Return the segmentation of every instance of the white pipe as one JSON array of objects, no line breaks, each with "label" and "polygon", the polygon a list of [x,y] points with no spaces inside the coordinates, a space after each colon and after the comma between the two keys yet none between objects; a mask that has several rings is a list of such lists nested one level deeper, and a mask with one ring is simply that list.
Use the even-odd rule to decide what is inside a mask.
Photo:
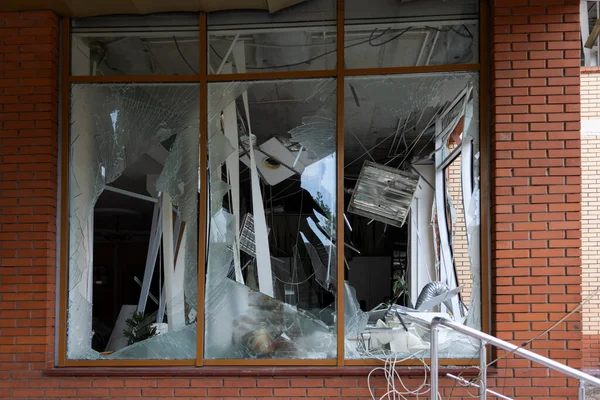
[{"label": "white pipe", "polygon": [[[248,100],[248,94],[245,90],[242,94],[243,104],[247,120],[248,133],[249,137],[249,146],[251,185],[251,191],[253,215],[257,268],[260,292],[270,297],[274,296],[273,278],[271,264],[270,253],[264,206],[256,164],[254,148],[252,138],[252,132]],[[245,47],[241,45],[233,48],[233,55],[238,73],[246,73],[246,60]]]},{"label": "white pipe", "polygon": [[164,282],[166,295],[167,315],[169,322],[169,331],[171,331],[172,302],[172,287],[174,271],[173,229],[172,210],[172,206],[169,195],[165,192],[162,197],[162,207],[163,211],[162,216],[162,227],[163,233],[162,238],[164,274]]},{"label": "white pipe", "polygon": [[[157,305],[159,305],[158,299],[156,299],[156,298],[152,293],[148,293],[148,297]],[[136,277],[138,276],[134,276],[134,281],[142,288],[143,283]]]},{"label": "white pipe", "polygon": [[158,199],[152,197],[121,189],[106,185],[104,189],[112,192],[124,195],[142,200],[148,201],[154,203],[158,203]]},{"label": "white pipe", "polygon": [[433,54],[433,52],[437,43],[440,33],[440,31],[436,31],[432,44],[425,62],[426,67],[429,63]]},{"label": "white pipe", "polygon": [[[239,37],[239,33],[237,33],[234,38],[226,53],[223,57],[221,63],[216,72],[216,74],[220,74],[223,68],[226,63],[229,56],[232,52],[234,48],[235,47]],[[236,68],[239,73],[240,71],[239,65],[238,67],[236,62]]]},{"label": "white pipe", "polygon": [[415,64],[417,66],[419,66],[421,58],[424,52],[425,48],[430,36],[430,32],[428,31],[427,30],[426,35],[421,46],[421,48]]},{"label": "white pipe", "polygon": [[296,168],[295,167],[297,163],[298,162],[303,150],[303,146],[301,146],[296,157],[292,166],[292,167]]},{"label": "white pipe", "polygon": [[[232,210],[235,221],[235,240],[233,248],[234,258],[234,268],[236,280],[239,283],[244,284],[244,280],[241,267],[239,243],[240,245],[240,193],[239,152],[235,151],[226,158],[226,165],[230,187],[229,193],[231,197],[230,203],[232,206]],[[223,110],[223,128],[226,139],[227,138],[234,149],[239,149],[239,137],[237,119],[236,103],[234,101]],[[232,67],[231,63],[227,63],[223,68],[223,72],[227,74],[232,72]]]},{"label": "white pipe", "polygon": [[145,269],[137,311],[143,313],[145,312],[145,308],[147,303],[147,299],[150,294],[150,287],[154,271],[160,245],[160,241],[162,234],[162,210],[161,203],[157,203],[154,207],[151,229],[151,233],[145,266]]}]

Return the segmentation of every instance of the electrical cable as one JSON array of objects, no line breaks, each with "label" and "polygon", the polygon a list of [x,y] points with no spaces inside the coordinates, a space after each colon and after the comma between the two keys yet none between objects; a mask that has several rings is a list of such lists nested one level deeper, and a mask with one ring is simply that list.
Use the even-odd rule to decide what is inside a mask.
[{"label": "electrical cable", "polygon": [[294,48],[300,48],[317,47],[334,46],[337,44],[334,42],[326,42],[322,43],[301,44],[285,45],[275,45],[256,43],[246,43],[246,45],[250,47],[265,48],[285,49]]},{"label": "electrical cable", "polygon": [[[406,399],[405,395],[423,396],[430,392],[430,388],[427,382],[429,367],[423,358],[418,355],[424,351],[420,351],[398,361],[397,355],[392,353],[386,354],[384,360],[369,353],[370,355],[385,363],[383,367],[376,367],[370,371],[367,377],[367,383],[370,395],[373,400],[382,400],[385,398],[390,399],[394,399],[398,398],[402,399]],[[397,364],[412,359],[417,359],[424,365],[424,375],[423,380],[419,386],[415,389],[409,389],[404,382],[397,369]],[[376,397],[371,386],[371,376],[377,371],[383,371],[384,376],[387,383],[387,390],[383,395]],[[400,387],[397,387],[396,382],[398,382]]]},{"label": "electrical cable", "polygon": [[[522,345],[518,348],[525,347],[534,341],[545,335],[555,328],[570,317],[572,315],[576,313],[593,298],[600,292],[600,287],[597,287],[596,290],[589,295],[573,309],[562,317],[551,326],[545,330],[534,337],[521,344]],[[491,361],[486,365],[489,367],[499,361],[506,358],[515,353],[518,350],[516,349],[505,353]],[[481,381],[481,371],[477,376],[468,381],[470,382]],[[462,371],[458,376],[462,378]],[[506,374],[504,377],[504,381],[506,381]],[[473,360],[474,356],[470,359]],[[500,386],[504,387],[504,384]]]},{"label": "electrical cable", "polygon": [[[394,399],[398,398],[405,399],[404,395],[416,395],[417,398],[430,392],[430,386],[427,382],[427,376],[430,369],[423,357],[419,356],[426,351],[421,350],[406,357],[398,360],[397,355],[389,351],[383,350],[383,357],[373,353],[366,348],[363,343],[361,351],[364,356],[377,360],[384,363],[383,367],[376,367],[370,371],[367,377],[367,384],[372,400],[377,400],[371,386],[371,375],[377,371],[383,371],[387,384],[387,391],[377,399],[381,400],[386,397]],[[424,365],[424,373],[423,382],[415,389],[408,389],[401,377],[396,368],[397,364],[412,359],[417,359]],[[397,380],[404,391],[400,391],[395,385]]]},{"label": "electrical cable", "polygon": [[[383,42],[374,44],[372,40],[373,33],[379,28],[375,28],[371,34],[368,42],[370,46],[374,47],[378,47],[386,44],[398,38],[403,35],[410,30],[411,30],[411,27],[408,27],[399,33]],[[378,38],[380,37],[387,32],[391,28],[387,28],[383,33],[378,36]]]},{"label": "electrical cable", "polygon": [[[600,287],[599,287],[582,301],[576,307],[566,314],[551,326],[539,334],[534,337],[523,343],[522,343],[520,347],[525,347],[534,341],[547,334],[548,333],[567,319],[572,315],[577,312],[585,305],[594,297],[600,292]],[[506,353],[498,357],[487,364],[488,367],[500,360],[510,355],[516,353],[517,349]]]},{"label": "electrical cable", "polygon": [[[259,70],[285,68],[297,66],[309,63],[323,57],[337,52],[337,49],[336,49],[321,53],[313,57],[300,62],[264,67],[257,67],[247,66],[246,69]],[[373,38],[373,33],[377,31],[376,27],[371,34],[366,40],[344,46],[345,49],[357,46],[362,44],[369,43]],[[216,50],[211,44],[210,47],[211,49],[220,60],[223,60],[223,58]],[[397,35],[398,37],[413,28],[407,27],[401,34]],[[386,42],[377,44],[371,46],[376,47],[386,44]],[[378,36],[374,38],[377,39],[383,35],[383,33]]]},{"label": "electrical cable", "polygon": [[[469,36],[462,36],[464,37],[468,37],[472,39],[474,39],[474,37],[470,30],[469,29],[467,25],[463,24],[462,27],[467,31],[468,35]],[[455,32],[461,34],[458,31],[457,32],[453,26],[453,29]]]},{"label": "electrical cable", "polygon": [[278,197],[272,200],[274,201],[278,201],[292,196],[299,193],[303,193],[304,191],[304,189],[300,189],[292,193]]},{"label": "electrical cable", "polygon": [[190,69],[194,74],[198,74],[198,73],[191,65],[183,54],[179,46],[176,36],[173,36],[174,43],[178,52],[182,59],[185,63]]},{"label": "electrical cable", "polygon": [[[408,27],[399,33],[381,43],[373,43],[373,39],[378,39],[388,32],[390,29],[389,27],[376,37],[373,36],[378,29],[377,27],[372,31],[367,40],[362,41],[345,46],[344,47],[345,49],[357,46],[362,44],[369,43],[370,46],[377,47],[384,45],[400,37],[409,31],[413,29],[413,27]],[[327,55],[335,53],[336,49],[321,53],[316,56],[300,62],[266,67],[254,67],[248,66],[245,68],[255,70],[285,68],[292,67],[305,64],[316,60]],[[446,32],[453,31],[461,36],[473,39],[473,37],[471,33],[465,25],[461,25],[467,30],[468,35],[462,34],[453,27],[447,29],[443,29],[426,26],[425,28],[441,32]],[[212,45],[209,45],[211,49],[220,60],[223,60],[223,56],[220,55]],[[251,45],[259,47],[256,43]],[[266,45],[262,47],[267,47]]]},{"label": "electrical cable", "polygon": [[[470,383],[473,383],[477,381],[481,381],[481,370],[480,372],[477,376],[471,379],[467,379],[463,377],[463,375],[466,371],[467,370],[463,370],[458,374],[458,378],[464,379],[466,381]],[[453,392],[456,387],[457,384],[461,385],[460,384],[459,382],[455,380],[451,388],[448,398],[452,399],[452,396]],[[468,361],[467,365],[471,365],[475,359],[478,355],[474,354]]]},{"label": "electrical cable", "polygon": [[299,282],[288,282],[281,279],[276,276],[275,274],[273,275],[276,280],[282,283],[289,285],[294,285],[298,286],[303,284],[307,282],[314,276],[315,276],[316,272],[313,272],[310,276],[303,281]]}]

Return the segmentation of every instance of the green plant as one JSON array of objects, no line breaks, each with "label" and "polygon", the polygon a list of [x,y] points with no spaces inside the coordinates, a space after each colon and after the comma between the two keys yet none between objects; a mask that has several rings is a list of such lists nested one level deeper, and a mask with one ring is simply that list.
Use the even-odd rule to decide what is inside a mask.
[{"label": "green plant", "polygon": [[405,277],[405,273],[396,277],[393,281],[393,292],[395,297],[393,301],[391,302],[390,307],[398,301],[402,296],[406,296],[408,304],[412,309],[412,305],[410,301],[410,292],[408,282]]},{"label": "green plant", "polygon": [[128,339],[128,346],[147,339],[157,335],[157,330],[155,326],[152,326],[152,319],[141,312],[135,312],[126,321],[127,328],[123,332],[124,336]]},{"label": "green plant", "polygon": [[321,192],[317,192],[317,196],[315,201],[320,208],[323,212],[326,219],[325,223],[326,225],[325,229],[330,236],[334,236],[335,219],[332,212],[330,207],[324,202],[323,196]]}]

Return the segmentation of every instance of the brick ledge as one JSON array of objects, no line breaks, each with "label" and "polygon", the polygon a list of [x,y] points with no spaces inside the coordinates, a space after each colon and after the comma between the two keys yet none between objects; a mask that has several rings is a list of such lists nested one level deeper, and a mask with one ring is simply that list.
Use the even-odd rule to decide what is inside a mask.
[{"label": "brick ledge", "polygon": [[[44,375],[50,377],[107,377],[111,376],[130,377],[212,377],[219,376],[225,377],[240,376],[254,377],[267,376],[366,376],[377,366],[318,367],[215,367],[208,367],[74,367],[54,368],[44,371]],[[478,368],[470,367],[440,367],[440,377],[450,373],[465,376],[476,376],[480,373]],[[397,372],[402,376],[422,376],[424,367],[397,367]],[[495,375],[498,371],[494,368],[487,368],[488,375]],[[384,374],[381,370],[374,374]]]}]

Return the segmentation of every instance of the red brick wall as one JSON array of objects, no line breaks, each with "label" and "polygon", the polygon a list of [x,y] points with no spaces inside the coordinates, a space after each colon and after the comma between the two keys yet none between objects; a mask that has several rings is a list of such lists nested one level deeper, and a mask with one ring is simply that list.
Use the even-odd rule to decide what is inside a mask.
[{"label": "red brick wall", "polygon": [[584,370],[596,371],[600,370],[600,335],[591,335],[583,334],[583,359],[582,361]]},{"label": "red brick wall", "polygon": [[[578,0],[496,0],[492,10],[492,181],[492,247],[493,327],[499,336],[519,343],[538,334],[580,301],[580,266],[579,67]],[[52,364],[54,347],[55,267],[57,152],[57,113],[58,19],[50,12],[0,13],[0,251],[0,396],[8,398],[120,398],[209,397],[279,398],[326,397],[370,398],[364,377],[207,378],[58,378],[44,377],[43,372]],[[514,398],[576,398],[576,382],[566,389],[566,380],[541,368],[531,368],[527,361],[509,358],[499,362],[500,374],[487,383]],[[581,348],[580,318],[579,314],[530,346],[535,350],[580,368]],[[442,380],[444,398],[468,398],[466,391],[457,389],[450,393],[451,382]],[[374,384],[382,395],[384,382],[379,378]],[[419,385],[420,379],[407,380],[411,388]]]},{"label": "red brick wall", "polygon": [[[492,197],[493,295],[494,330],[500,338],[523,342],[541,333],[581,301],[581,261],[580,257],[581,203],[579,65],[580,61],[579,0],[496,0],[493,19],[492,136]],[[576,313],[567,323],[562,324],[530,346],[536,352],[581,368],[581,315]],[[565,384],[563,379],[547,378],[545,369],[526,370],[528,363],[524,361],[503,360],[498,367],[519,367],[514,372],[507,371],[508,376],[532,376],[531,387],[527,392],[535,396],[565,398],[552,387]],[[576,396],[573,388],[568,395]]]},{"label": "red brick wall", "polygon": [[31,12],[27,13],[0,13],[0,396],[12,397],[5,387],[25,387],[26,379],[41,377],[41,371],[53,361],[56,236],[57,174],[58,36],[58,18],[51,12]]}]

